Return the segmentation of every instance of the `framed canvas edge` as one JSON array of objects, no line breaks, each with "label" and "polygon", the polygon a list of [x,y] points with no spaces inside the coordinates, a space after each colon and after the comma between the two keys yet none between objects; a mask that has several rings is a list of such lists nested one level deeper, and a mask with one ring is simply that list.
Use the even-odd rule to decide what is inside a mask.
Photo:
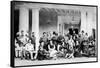
[{"label": "framed canvas edge", "polygon": [[[65,3],[67,4],[63,3],[55,3],[47,2],[43,2],[29,1],[10,1],[10,23],[11,21],[10,26],[10,66],[13,67],[25,67],[38,66],[43,66],[54,65],[58,65],[71,64],[75,64],[88,63],[93,63],[96,62],[94,63],[98,62],[98,5],[90,5],[76,4],[69,4]],[[96,61],[92,61],[82,62],[77,62],[67,63],[63,63],[51,64],[47,64],[35,65],[31,65],[19,66],[15,66],[15,62],[14,64],[15,60],[14,59],[15,49],[13,45],[14,45],[14,5],[15,7],[14,3],[16,2],[29,3],[34,3],[47,4],[53,4],[62,5],[66,5],[79,6],[93,7],[96,7],[96,33],[97,37],[96,35],[97,43],[96,41],[97,47],[97,52]]]},{"label": "framed canvas edge", "polygon": [[10,40],[10,46],[11,44],[10,49],[10,66],[12,67],[16,66],[14,64],[14,59],[15,49],[13,45],[14,45],[14,2],[12,0],[10,3],[10,19],[11,17],[10,22],[11,20],[10,29],[10,37],[11,35]]}]

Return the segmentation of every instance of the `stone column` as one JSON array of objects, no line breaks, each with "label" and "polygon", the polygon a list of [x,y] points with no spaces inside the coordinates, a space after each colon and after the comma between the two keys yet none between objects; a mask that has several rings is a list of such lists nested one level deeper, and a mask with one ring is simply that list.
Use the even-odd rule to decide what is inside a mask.
[{"label": "stone column", "polygon": [[20,31],[24,30],[22,31],[27,32],[28,31],[29,23],[29,12],[28,8],[22,7],[20,7],[19,10],[19,31]]},{"label": "stone column", "polygon": [[93,13],[90,11],[88,11],[87,16],[87,32],[90,37],[92,34],[92,29],[95,27],[92,27],[96,24],[93,22]]},{"label": "stone column", "polygon": [[81,32],[83,29],[86,33],[87,31],[87,22],[86,11],[81,11]]},{"label": "stone column", "polygon": [[39,45],[39,9],[37,8],[32,8],[32,32],[36,33],[35,34],[36,40],[36,47],[35,47],[37,52]]}]

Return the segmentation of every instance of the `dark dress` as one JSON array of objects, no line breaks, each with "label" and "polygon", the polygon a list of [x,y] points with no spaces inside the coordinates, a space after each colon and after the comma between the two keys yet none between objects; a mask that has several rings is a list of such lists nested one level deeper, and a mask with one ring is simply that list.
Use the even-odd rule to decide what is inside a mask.
[{"label": "dark dress", "polygon": [[37,57],[38,60],[43,60],[48,59],[48,53],[45,49],[41,50],[41,46],[43,48],[40,44]]},{"label": "dark dress", "polygon": [[74,48],[74,57],[81,57],[82,56],[80,52],[81,50],[80,49],[80,45],[76,45]]}]

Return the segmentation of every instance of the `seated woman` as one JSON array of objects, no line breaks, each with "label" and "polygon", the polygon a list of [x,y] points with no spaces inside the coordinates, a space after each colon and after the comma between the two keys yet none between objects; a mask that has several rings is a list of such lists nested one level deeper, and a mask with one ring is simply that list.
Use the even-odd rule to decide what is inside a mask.
[{"label": "seated woman", "polygon": [[49,52],[45,50],[47,49],[44,49],[44,44],[43,40],[40,44],[37,56],[38,61],[39,60],[43,60],[48,59],[49,55]]},{"label": "seated woman", "polygon": [[57,56],[57,57],[61,57],[65,58],[65,56],[67,52],[68,46],[69,46],[68,43],[68,37],[66,37],[65,40],[61,41],[61,44],[58,44],[57,51],[58,51]]},{"label": "seated woman", "polygon": [[58,40],[57,41],[58,35],[54,30],[53,35],[51,39],[54,45],[55,45],[55,49],[57,50]]},{"label": "seated woman", "polygon": [[63,39],[58,43],[57,47],[57,51],[61,51],[61,49],[65,47],[65,40]]},{"label": "seated woman", "polygon": [[90,42],[89,40],[88,46],[89,44],[88,49],[89,58],[90,57],[92,57],[96,56],[95,48],[96,50],[95,46],[95,42],[96,41],[92,40]]},{"label": "seated woman", "polygon": [[51,39],[48,45],[48,47],[50,55],[51,58],[56,59],[57,58],[56,53],[57,55],[57,52],[55,48],[55,46],[52,41]]},{"label": "seated woman", "polygon": [[80,44],[78,40],[76,40],[74,48],[74,57],[81,57],[82,56],[80,50],[81,52],[80,45]]},{"label": "seated woman", "polygon": [[34,46],[31,42],[31,41],[30,39],[26,45],[25,44],[25,48],[27,55],[29,53],[32,60],[34,59],[33,54],[33,53],[37,53],[34,51]]}]

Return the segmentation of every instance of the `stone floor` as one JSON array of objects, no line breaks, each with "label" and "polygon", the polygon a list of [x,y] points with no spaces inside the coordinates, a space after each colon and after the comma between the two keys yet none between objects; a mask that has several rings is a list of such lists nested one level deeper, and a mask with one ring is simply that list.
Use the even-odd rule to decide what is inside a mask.
[{"label": "stone floor", "polygon": [[15,66],[21,66],[34,65],[38,65],[49,64],[53,64],[62,63],[66,63],[79,62],[85,62],[92,61],[96,61],[96,58],[94,57],[89,58],[85,57],[80,57],[82,58],[78,58],[66,59],[60,59],[52,60],[54,59],[50,60],[40,60],[42,61],[36,60],[33,61],[29,60],[22,60],[15,58]]}]

